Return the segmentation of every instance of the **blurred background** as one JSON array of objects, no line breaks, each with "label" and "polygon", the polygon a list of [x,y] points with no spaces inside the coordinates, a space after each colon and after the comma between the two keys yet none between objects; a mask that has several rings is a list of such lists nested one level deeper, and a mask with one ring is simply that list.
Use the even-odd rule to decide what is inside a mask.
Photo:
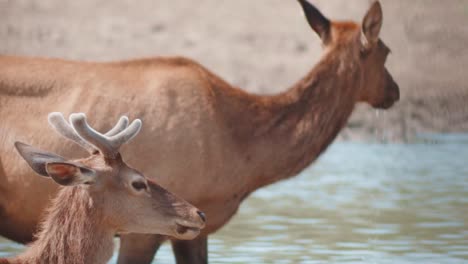
[{"label": "blurred background", "polygon": [[[296,1],[289,0],[201,0],[197,1],[175,0],[144,0],[136,2],[129,0],[98,1],[92,0],[70,1],[48,0],[0,0],[0,53],[102,61],[151,56],[181,55],[195,59],[230,82],[249,91],[263,93],[273,93],[285,90],[309,71],[317,61],[321,51],[318,38],[309,28]],[[468,0],[453,0],[449,2],[437,0],[389,1],[383,0],[384,22],[382,37],[393,51],[387,66],[401,87],[402,99],[398,106],[386,113],[384,125],[368,107],[359,107],[346,130],[342,134],[343,138],[357,139],[367,138],[379,129],[384,129],[389,140],[407,140],[417,133],[428,132],[460,132],[468,130],[468,81],[465,73],[468,60],[468,53],[465,49],[468,42]],[[313,0],[315,4],[331,19],[350,19],[360,21],[372,0],[336,1]]]},{"label": "blurred background", "polygon": [[[385,17],[381,37],[393,51],[386,65],[401,88],[401,101],[389,111],[377,111],[359,104],[348,125],[340,135],[341,143],[335,143],[313,167],[294,179],[261,190],[246,201],[233,221],[210,241],[210,258],[213,263],[310,263],[333,262],[396,263],[468,263],[468,170],[464,164],[468,159],[468,91],[466,68],[468,64],[468,1],[464,0],[381,0]],[[54,57],[70,59],[106,61],[153,56],[185,56],[195,59],[231,83],[251,92],[269,94],[283,91],[307,73],[319,59],[321,52],[319,39],[309,28],[296,0],[195,0],[123,0],[103,1],[89,0],[71,1],[49,0],[0,0],[0,54]],[[372,0],[311,0],[328,18],[361,21]],[[4,255],[16,252],[19,246],[5,241],[0,247]],[[173,263],[167,247],[158,256],[162,263]]]}]

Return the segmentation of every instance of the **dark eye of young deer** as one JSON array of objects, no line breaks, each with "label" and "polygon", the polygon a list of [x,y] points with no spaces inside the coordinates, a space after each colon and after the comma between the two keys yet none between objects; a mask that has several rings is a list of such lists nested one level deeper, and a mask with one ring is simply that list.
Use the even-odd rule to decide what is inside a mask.
[{"label": "dark eye of young deer", "polygon": [[147,190],[147,188],[148,188],[146,183],[142,181],[135,181],[131,183],[132,187],[137,191],[140,191]]}]

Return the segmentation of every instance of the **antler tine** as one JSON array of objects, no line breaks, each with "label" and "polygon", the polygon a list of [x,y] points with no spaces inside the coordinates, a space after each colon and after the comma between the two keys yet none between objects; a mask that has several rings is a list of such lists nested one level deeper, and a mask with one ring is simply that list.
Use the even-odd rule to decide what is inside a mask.
[{"label": "antler tine", "polygon": [[111,142],[111,144],[118,148],[122,145],[129,141],[136,136],[139,132],[142,126],[142,121],[139,119],[135,119],[128,127],[119,133],[109,138]]},{"label": "antler tine", "polygon": [[129,120],[127,116],[121,116],[119,120],[115,126],[106,133],[105,132],[105,136],[111,137],[116,135],[121,132],[128,127]]},{"label": "antler tine", "polygon": [[[137,135],[141,128],[142,124],[141,120],[138,119],[134,120],[127,128],[128,118],[124,116],[122,117],[114,128],[105,135],[98,132],[91,127],[87,123],[85,114],[81,113],[70,115],[70,122],[79,136],[93,145],[96,146],[103,155],[110,158],[114,158],[118,152],[121,145],[127,142]],[[109,137],[108,134],[115,134]]]},{"label": "antler tine", "polygon": [[106,136],[98,132],[89,126],[86,120],[86,115],[83,113],[75,113],[70,115],[69,119],[73,127],[76,131],[83,139],[96,146],[104,156],[114,158],[116,153],[114,148],[111,143]]},{"label": "antler tine", "polygon": [[48,121],[51,126],[62,136],[70,140],[79,145],[85,149],[90,153],[92,153],[96,151],[96,147],[92,145],[87,142],[77,134],[75,130],[70,126],[63,116],[62,113],[57,112],[53,112],[48,115]]}]

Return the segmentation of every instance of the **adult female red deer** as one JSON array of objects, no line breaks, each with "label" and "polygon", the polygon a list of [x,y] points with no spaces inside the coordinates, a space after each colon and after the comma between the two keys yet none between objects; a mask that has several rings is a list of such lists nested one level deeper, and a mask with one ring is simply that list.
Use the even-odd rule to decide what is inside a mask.
[{"label": "adult female red deer", "polygon": [[126,164],[119,153],[120,146],[133,138],[141,129],[141,120],[135,120],[129,126],[127,117],[122,117],[115,127],[106,134],[102,134],[89,127],[84,114],[71,114],[69,125],[60,113],[50,113],[49,123],[63,136],[78,144],[89,152],[90,157],[73,160],[68,160],[58,155],[40,150],[20,142],[15,143],[17,150],[36,173],[46,178],[50,178],[63,187],[54,200],[35,242],[21,255],[8,259],[0,259],[0,263],[23,264],[49,263],[60,264],[88,264],[107,263],[113,252],[113,240],[116,232],[133,232],[163,234],[183,239],[194,239],[204,226],[205,216],[198,209],[167,191]]},{"label": "adult female red deer", "polygon": [[[29,242],[44,208],[56,190],[55,185],[37,184],[38,179],[26,170],[18,157],[11,155],[11,145],[14,140],[24,140],[59,151],[64,144],[45,134],[39,120],[45,113],[58,110],[66,113],[77,111],[92,113],[96,120],[95,125],[99,128],[110,127],[106,120],[130,111],[141,117],[149,126],[135,142],[122,151],[129,157],[128,162],[154,178],[169,190],[176,193],[207,213],[208,223],[201,236],[194,241],[174,241],[173,246],[178,263],[206,263],[207,236],[221,227],[233,216],[242,200],[258,188],[295,175],[314,161],[333,140],[344,125],[357,102],[366,102],[378,108],[389,108],[399,97],[399,89],[384,65],[389,50],[379,38],[382,21],[382,11],[379,2],[374,3],[366,15],[361,25],[351,22],[334,22],[327,19],[313,6],[304,0],[300,1],[309,23],[321,38],[325,51],[319,63],[301,80],[281,94],[268,96],[250,94],[230,85],[197,63],[183,58],[159,58],[107,63],[93,63],[46,59],[0,56],[0,119],[2,123],[0,134],[0,234],[18,241]],[[148,263],[164,238],[154,236],[129,235],[122,236],[119,263]],[[24,122],[18,122],[18,108],[32,112]],[[39,189],[25,187],[24,181],[33,186],[45,186]],[[32,137],[28,131],[37,132]]]}]

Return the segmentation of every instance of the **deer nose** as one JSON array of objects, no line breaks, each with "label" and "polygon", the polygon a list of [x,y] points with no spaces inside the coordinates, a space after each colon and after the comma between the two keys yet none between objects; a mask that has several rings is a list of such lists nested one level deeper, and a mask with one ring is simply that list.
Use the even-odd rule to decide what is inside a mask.
[{"label": "deer nose", "polygon": [[199,215],[203,222],[206,222],[206,218],[205,214],[201,211],[197,211],[198,216]]}]

